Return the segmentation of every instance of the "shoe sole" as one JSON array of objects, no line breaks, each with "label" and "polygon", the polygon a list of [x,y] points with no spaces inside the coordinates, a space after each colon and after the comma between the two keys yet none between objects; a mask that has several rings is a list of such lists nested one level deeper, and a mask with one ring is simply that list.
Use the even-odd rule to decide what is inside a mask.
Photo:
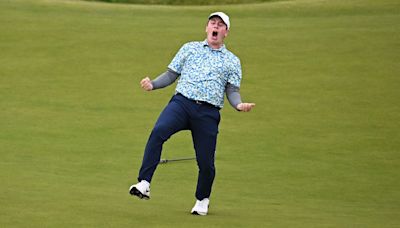
[{"label": "shoe sole", "polygon": [[203,216],[207,215],[207,213],[200,213],[196,211],[194,211],[190,214],[196,215]]},{"label": "shoe sole", "polygon": [[132,195],[136,196],[141,199],[148,200],[150,199],[150,197],[141,193],[136,187],[132,187],[134,188],[130,189],[129,193]]}]

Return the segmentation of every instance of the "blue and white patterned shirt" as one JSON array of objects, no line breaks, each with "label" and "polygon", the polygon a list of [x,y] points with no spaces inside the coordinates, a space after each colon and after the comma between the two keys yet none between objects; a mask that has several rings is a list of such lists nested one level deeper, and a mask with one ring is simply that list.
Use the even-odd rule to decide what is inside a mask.
[{"label": "blue and white patterned shirt", "polygon": [[239,88],[242,76],[240,59],[227,49],[224,44],[220,49],[211,49],[206,40],[201,42],[190,42],[183,45],[169,65],[168,68],[180,74],[176,89],[176,93],[180,93],[190,99],[207,102],[218,107],[222,108],[224,103],[224,94],[227,83],[229,83]]}]

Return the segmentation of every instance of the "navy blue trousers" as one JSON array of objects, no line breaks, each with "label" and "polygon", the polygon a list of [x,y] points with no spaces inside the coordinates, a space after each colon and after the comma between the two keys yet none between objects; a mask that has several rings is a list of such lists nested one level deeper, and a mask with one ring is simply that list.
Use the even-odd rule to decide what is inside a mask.
[{"label": "navy blue trousers", "polygon": [[163,144],[175,133],[182,130],[191,130],[192,138],[199,170],[196,194],[196,199],[201,200],[210,196],[215,174],[215,167],[214,163],[218,129],[220,118],[219,108],[206,103],[201,103],[188,99],[180,94],[176,94],[172,98],[160,115],[153,129],[146,145],[142,164],[138,178],[139,181],[144,180],[150,182],[160,160]]}]

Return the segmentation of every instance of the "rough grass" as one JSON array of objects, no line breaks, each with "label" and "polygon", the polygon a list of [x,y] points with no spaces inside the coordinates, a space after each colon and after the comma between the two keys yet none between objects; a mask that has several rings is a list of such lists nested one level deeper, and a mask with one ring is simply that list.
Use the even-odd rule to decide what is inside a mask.
[{"label": "rough grass", "polygon": [[[399,38],[400,25],[399,2],[394,0],[375,1],[307,0],[235,6],[153,6],[94,3],[76,1],[17,0],[0,2],[0,183],[0,227],[398,227],[400,223],[400,145]],[[252,113],[237,113],[228,105],[223,109],[217,152],[217,175],[211,200],[210,215],[206,217],[190,216],[189,211],[193,205],[197,168],[194,162],[173,163],[158,167],[152,186],[152,200],[140,201],[129,196],[128,188],[135,180],[147,138],[153,124],[173,92],[174,86],[147,94],[139,88],[139,80],[146,75],[154,77],[165,70],[170,60],[183,43],[190,40],[203,40],[206,16],[214,10],[224,10],[231,16],[232,29],[225,44],[242,59],[244,77],[241,90],[244,100],[258,103]],[[192,156],[193,152],[189,132],[181,132],[166,143],[163,158]]]}]

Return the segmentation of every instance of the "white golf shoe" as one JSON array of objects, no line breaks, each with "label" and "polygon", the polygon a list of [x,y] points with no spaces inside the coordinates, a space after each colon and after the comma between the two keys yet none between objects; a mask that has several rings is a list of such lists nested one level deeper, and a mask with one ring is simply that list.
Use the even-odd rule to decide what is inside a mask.
[{"label": "white golf shoe", "polygon": [[142,181],[136,184],[131,186],[129,190],[129,193],[138,197],[141,199],[149,200],[150,198],[150,183],[145,180],[142,180]]},{"label": "white golf shoe", "polygon": [[207,215],[209,206],[209,199],[207,198],[202,199],[204,200],[197,200],[195,206],[192,208],[191,213],[195,215],[203,215],[201,216]]}]

